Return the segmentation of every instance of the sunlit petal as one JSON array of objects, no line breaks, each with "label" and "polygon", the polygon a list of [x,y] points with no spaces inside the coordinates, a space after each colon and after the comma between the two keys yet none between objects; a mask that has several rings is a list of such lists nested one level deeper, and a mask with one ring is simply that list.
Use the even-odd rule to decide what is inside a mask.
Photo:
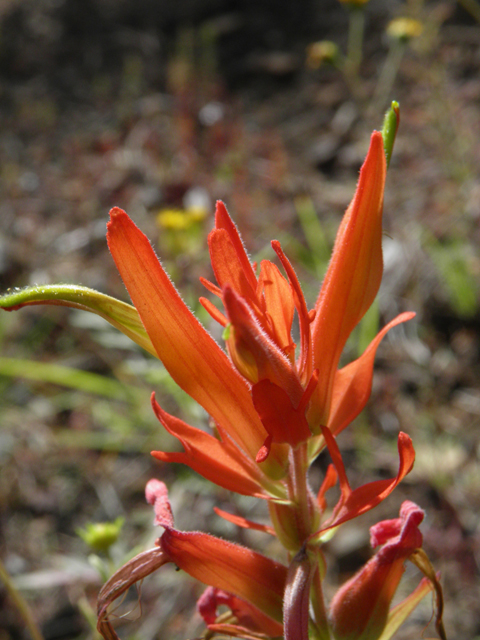
[{"label": "sunlit petal", "polygon": [[222,288],[227,284],[231,286],[238,294],[248,300],[255,300],[256,280],[255,278],[255,289],[250,283],[242,267],[243,266],[235,250],[235,248],[226,230],[222,229],[214,229],[209,235],[208,241],[212,266],[218,285]]},{"label": "sunlit petal", "polygon": [[398,472],[395,478],[370,482],[352,491],[347,480],[344,467],[338,447],[334,437],[329,432],[328,428],[323,428],[322,432],[326,440],[329,451],[338,474],[342,494],[331,519],[327,521],[319,532],[312,537],[319,538],[323,532],[354,518],[372,509],[386,498],[412,469],[415,458],[415,453],[411,439],[407,434],[400,432],[398,437],[399,467]]},{"label": "sunlit petal", "polygon": [[207,479],[224,488],[241,494],[262,497],[267,497],[260,481],[263,475],[257,466],[226,440],[222,441],[197,428],[193,427],[164,411],[152,396],[152,403],[156,416],[168,432],[176,437],[181,443],[184,448],[184,452],[171,452],[153,451],[152,454],[155,458],[164,462],[172,462],[185,464]]},{"label": "sunlit petal", "polygon": [[271,243],[273,248],[278,256],[287,274],[291,288],[295,306],[298,314],[300,333],[300,355],[298,365],[298,371],[304,384],[310,377],[313,371],[310,329],[311,319],[309,315],[302,290],[296,274],[291,264],[283,251],[279,242],[275,240]]},{"label": "sunlit petal", "polygon": [[251,550],[201,532],[182,532],[171,529],[167,529],[161,538],[161,547],[174,562],[191,576],[203,583],[234,594],[257,607],[264,613],[278,622],[282,623],[282,612],[283,596],[287,573],[287,567]]},{"label": "sunlit petal", "polygon": [[272,336],[283,351],[293,363],[295,346],[291,337],[291,331],[295,307],[291,290],[289,284],[281,274],[278,268],[274,264],[267,260],[263,260],[260,265],[260,273],[258,283],[258,294],[264,296],[266,313],[271,325],[270,331]]},{"label": "sunlit petal", "polygon": [[252,265],[249,259],[239,233],[237,227],[233,222],[223,202],[217,201],[216,205],[215,222],[215,229],[224,229],[228,234],[246,278],[253,290],[256,288],[256,276]]},{"label": "sunlit petal", "polygon": [[193,398],[254,458],[265,438],[266,433],[254,409],[248,387],[236,372],[225,354],[192,314],[184,303],[160,264],[148,240],[123,211],[115,207],[111,212],[111,220],[108,226],[107,237],[111,253],[134,304],[160,358],[174,380]]},{"label": "sunlit petal", "polygon": [[382,252],[382,221],[383,197],[386,169],[382,134],[373,132],[370,148],[362,169],[354,198],[343,218],[337,236],[330,264],[316,304],[316,315],[312,325],[312,334],[314,361],[312,366],[319,369],[319,383],[315,392],[313,406],[309,416],[310,423],[326,424],[333,387],[334,373],[348,337],[372,303],[379,289],[383,269]]},{"label": "sunlit petal", "polygon": [[257,523],[242,517],[225,511],[214,506],[215,513],[226,520],[242,528],[260,531],[271,535],[276,536],[275,530],[268,525]]},{"label": "sunlit petal", "polygon": [[330,414],[328,425],[332,434],[337,435],[356,418],[364,408],[370,396],[372,384],[374,361],[377,349],[382,339],[390,329],[413,318],[416,314],[407,312],[396,317],[382,329],[359,358],[336,372],[334,382]]}]

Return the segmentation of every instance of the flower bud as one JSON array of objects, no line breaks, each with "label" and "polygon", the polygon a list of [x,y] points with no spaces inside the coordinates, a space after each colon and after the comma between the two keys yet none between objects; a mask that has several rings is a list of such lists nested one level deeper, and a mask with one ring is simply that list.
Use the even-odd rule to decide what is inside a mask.
[{"label": "flower bud", "polygon": [[406,501],[402,505],[399,519],[382,521],[371,528],[371,537],[372,547],[380,544],[384,545],[357,574],[342,586],[333,599],[330,610],[330,614],[333,633],[336,640],[377,640],[381,635],[386,624],[391,602],[404,571],[404,562],[422,545],[422,535],[418,528],[424,517],[424,512],[412,502]]},{"label": "flower bud", "polygon": [[107,552],[114,543],[118,540],[124,521],[124,517],[119,517],[113,522],[91,523],[87,523],[84,529],[77,529],[77,533],[87,545],[97,552]]}]

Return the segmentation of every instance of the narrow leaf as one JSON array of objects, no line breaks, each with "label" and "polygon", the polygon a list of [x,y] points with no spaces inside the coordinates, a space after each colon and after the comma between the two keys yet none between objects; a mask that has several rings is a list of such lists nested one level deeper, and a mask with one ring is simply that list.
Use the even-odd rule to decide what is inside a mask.
[{"label": "narrow leaf", "polygon": [[115,327],[121,331],[137,344],[156,357],[158,357],[154,347],[144,327],[137,311],[133,306],[91,289],[75,285],[63,285],[58,284],[34,286],[8,293],[0,298],[0,307],[7,311],[17,310],[24,306],[39,305],[43,304],[65,306],[91,312],[102,317]]}]

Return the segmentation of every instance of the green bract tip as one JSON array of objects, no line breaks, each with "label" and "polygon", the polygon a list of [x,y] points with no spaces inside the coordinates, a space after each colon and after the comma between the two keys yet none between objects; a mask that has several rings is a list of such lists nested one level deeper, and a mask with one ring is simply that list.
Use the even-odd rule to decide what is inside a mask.
[{"label": "green bract tip", "polygon": [[384,119],[382,130],[382,133],[385,151],[387,166],[389,166],[395,140],[400,120],[400,109],[398,101],[392,101],[390,109],[386,113]]}]

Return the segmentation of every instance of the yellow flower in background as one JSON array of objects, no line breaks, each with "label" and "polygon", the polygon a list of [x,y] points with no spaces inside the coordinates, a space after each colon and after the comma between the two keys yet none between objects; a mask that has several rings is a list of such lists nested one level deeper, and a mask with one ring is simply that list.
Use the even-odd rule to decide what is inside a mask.
[{"label": "yellow flower in background", "polygon": [[307,51],[306,66],[311,69],[318,69],[323,63],[334,64],[339,61],[340,53],[339,48],[337,44],[331,41],[324,40],[313,43],[307,47]]},{"label": "yellow flower in background", "polygon": [[205,219],[207,212],[204,208],[198,207],[194,207],[189,209],[169,208],[163,209],[158,212],[156,218],[157,224],[162,228],[172,230],[186,230],[193,226],[196,223]]},{"label": "yellow flower in background", "polygon": [[415,19],[406,17],[401,17],[393,20],[388,24],[386,31],[391,38],[406,42],[421,35],[423,31],[423,26],[421,22]]}]

